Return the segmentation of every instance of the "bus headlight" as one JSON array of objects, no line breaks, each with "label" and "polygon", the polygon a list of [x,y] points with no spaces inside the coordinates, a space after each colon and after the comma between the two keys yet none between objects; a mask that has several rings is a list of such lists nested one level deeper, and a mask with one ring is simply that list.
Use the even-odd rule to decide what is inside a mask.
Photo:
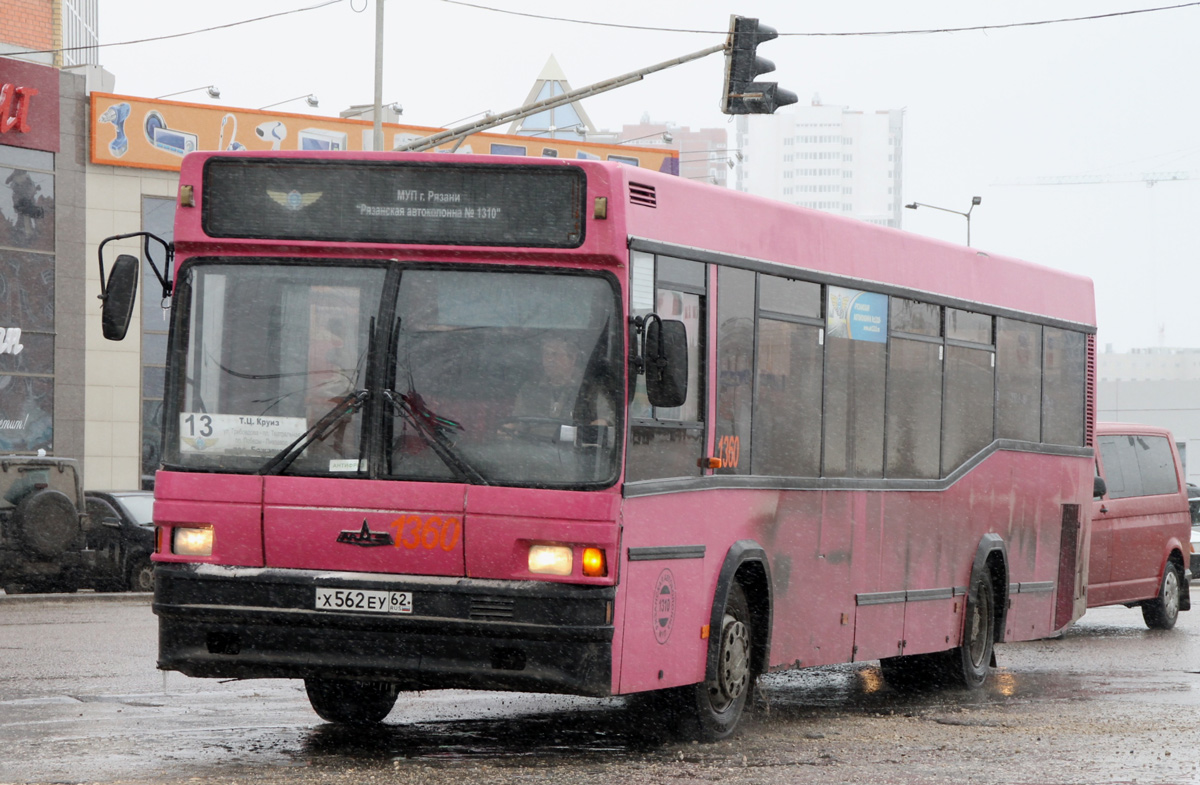
[{"label": "bus headlight", "polygon": [[538,545],[531,545],[529,550],[528,565],[529,571],[534,573],[567,576],[571,575],[573,566],[572,548],[564,546]]},{"label": "bus headlight", "polygon": [[212,555],[213,543],[214,538],[213,529],[209,527],[201,528],[193,528],[177,527],[172,529],[172,553],[185,556],[206,557]]}]

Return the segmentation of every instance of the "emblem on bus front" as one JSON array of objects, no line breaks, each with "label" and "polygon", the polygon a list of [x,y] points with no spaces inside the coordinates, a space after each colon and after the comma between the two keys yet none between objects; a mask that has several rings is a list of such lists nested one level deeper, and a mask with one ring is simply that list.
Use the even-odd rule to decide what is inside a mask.
[{"label": "emblem on bus front", "polygon": [[369,528],[368,521],[364,518],[361,529],[357,530],[344,530],[339,533],[336,542],[350,544],[362,547],[372,547],[385,546],[394,544],[391,534],[386,532],[372,532]]},{"label": "emblem on bus front", "polygon": [[302,194],[295,190],[286,193],[281,191],[267,190],[268,196],[278,204],[287,209],[293,211],[298,211],[305,207],[312,204],[322,197],[323,192],[314,192]]}]

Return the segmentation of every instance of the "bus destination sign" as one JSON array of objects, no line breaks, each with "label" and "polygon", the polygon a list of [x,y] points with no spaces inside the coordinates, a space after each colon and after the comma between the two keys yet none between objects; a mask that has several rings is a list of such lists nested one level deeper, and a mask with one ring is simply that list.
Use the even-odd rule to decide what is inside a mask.
[{"label": "bus destination sign", "polygon": [[575,166],[502,166],[479,164],[232,158],[213,158],[205,164],[202,219],[205,232],[212,237],[372,243],[572,248],[583,242],[587,176]]}]

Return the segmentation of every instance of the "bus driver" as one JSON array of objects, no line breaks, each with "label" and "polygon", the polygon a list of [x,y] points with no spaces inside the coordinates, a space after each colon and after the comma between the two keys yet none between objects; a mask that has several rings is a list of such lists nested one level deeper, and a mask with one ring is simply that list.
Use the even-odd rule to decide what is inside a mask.
[{"label": "bus driver", "polygon": [[595,386],[581,374],[580,352],[562,337],[550,337],[544,343],[541,350],[542,376],[525,383],[517,394],[511,418],[501,426],[501,432],[513,435],[522,434],[538,437],[556,438],[560,425],[573,425],[612,426],[615,421],[615,406],[608,395],[596,393]]}]

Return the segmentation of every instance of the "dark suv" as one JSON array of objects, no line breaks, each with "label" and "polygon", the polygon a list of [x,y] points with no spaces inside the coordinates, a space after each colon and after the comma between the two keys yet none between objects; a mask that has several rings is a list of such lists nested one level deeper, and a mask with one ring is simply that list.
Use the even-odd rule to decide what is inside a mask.
[{"label": "dark suv", "polygon": [[72,591],[89,584],[95,553],[86,546],[89,522],[85,513],[81,481],[75,460],[64,458],[23,456],[0,456],[0,584],[7,593],[54,591]]}]

